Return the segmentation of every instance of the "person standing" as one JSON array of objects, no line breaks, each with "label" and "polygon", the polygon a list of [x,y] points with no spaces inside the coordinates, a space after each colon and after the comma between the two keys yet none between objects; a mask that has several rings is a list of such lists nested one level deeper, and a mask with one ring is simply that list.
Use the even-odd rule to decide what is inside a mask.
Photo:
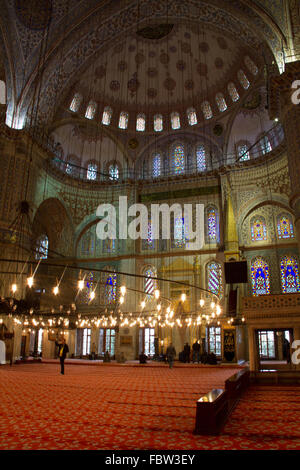
[{"label": "person standing", "polygon": [[198,341],[196,340],[192,347],[193,353],[193,363],[197,361],[199,365],[200,359],[200,345]]},{"label": "person standing", "polygon": [[61,370],[61,374],[64,375],[64,361],[69,350],[68,346],[64,337],[63,336],[60,343],[55,342],[55,343],[59,348],[58,355],[60,360]]},{"label": "person standing", "polygon": [[166,353],[167,357],[167,360],[169,364],[169,368],[172,368],[173,366],[174,359],[176,355],[176,351],[172,343],[168,346]]},{"label": "person standing", "polygon": [[187,342],[184,347],[184,362],[186,363],[190,363],[190,346]]}]

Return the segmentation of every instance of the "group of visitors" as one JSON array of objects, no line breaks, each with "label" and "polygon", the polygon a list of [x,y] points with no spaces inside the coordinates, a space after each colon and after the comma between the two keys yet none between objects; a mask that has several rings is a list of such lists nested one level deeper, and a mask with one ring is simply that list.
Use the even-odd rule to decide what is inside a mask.
[{"label": "group of visitors", "polygon": [[[200,357],[201,347],[199,341],[196,340],[192,346],[192,362],[194,363],[196,362],[200,363]],[[187,342],[184,346],[183,353],[183,362],[186,363],[190,363],[191,359],[191,349],[189,344]]]}]

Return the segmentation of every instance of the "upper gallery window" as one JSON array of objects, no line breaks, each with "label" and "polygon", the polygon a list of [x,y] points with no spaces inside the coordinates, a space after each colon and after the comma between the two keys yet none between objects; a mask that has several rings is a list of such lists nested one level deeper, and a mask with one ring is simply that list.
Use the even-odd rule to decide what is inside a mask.
[{"label": "upper gallery window", "polygon": [[82,95],[78,93],[76,93],[73,98],[69,109],[73,112],[78,112],[80,105],[82,101]]},{"label": "upper gallery window", "polygon": [[159,132],[163,130],[163,118],[161,114],[156,114],[154,117],[154,130],[155,132]]},{"label": "upper gallery window", "polygon": [[119,128],[122,129],[127,129],[128,125],[128,113],[123,111],[120,113],[119,120]]},{"label": "upper gallery window", "polygon": [[190,108],[187,110],[188,124],[192,126],[197,124],[197,119],[196,110],[194,108]]},{"label": "upper gallery window", "polygon": [[36,259],[47,259],[48,255],[48,251],[49,241],[47,235],[43,234],[37,239],[36,246],[36,253],[35,255]]},{"label": "upper gallery window", "polygon": [[118,165],[115,164],[111,164],[109,167],[109,179],[112,180],[118,180],[119,178],[119,170]]},{"label": "upper gallery window", "polygon": [[154,155],[152,161],[152,173],[153,177],[159,177],[161,174],[161,157],[159,153],[158,153]]},{"label": "upper gallery window", "polygon": [[277,221],[277,228],[278,238],[283,239],[293,238],[294,236],[294,232],[292,219],[291,219],[290,215],[286,214],[282,214],[278,216]]},{"label": "upper gallery window", "polygon": [[205,171],[206,169],[206,153],[204,145],[198,145],[196,149],[196,157],[197,171]]},{"label": "upper gallery window", "polygon": [[140,112],[137,116],[136,126],[136,130],[140,132],[145,131],[145,127],[146,123],[145,114],[141,113]]},{"label": "upper gallery window", "polygon": [[172,158],[172,162],[173,170],[175,174],[182,174],[184,171],[185,167],[185,163],[184,146],[180,144],[174,147]]},{"label": "upper gallery window", "polygon": [[88,119],[92,120],[94,118],[96,111],[97,107],[97,103],[93,101],[90,101],[86,110],[85,117]]},{"label": "upper gallery window", "polygon": [[215,207],[212,206],[206,209],[206,219],[207,233],[207,237],[208,241],[217,242],[219,238],[218,227],[218,215],[217,211]]},{"label": "upper gallery window", "polygon": [[241,161],[245,161],[250,160],[250,154],[248,150],[248,146],[246,144],[242,144],[238,146],[238,159],[241,163]]},{"label": "upper gallery window", "polygon": [[265,136],[261,138],[259,142],[261,148],[262,154],[264,154],[269,153],[272,149],[272,147],[268,137],[266,136]]},{"label": "upper gallery window", "polygon": [[221,264],[215,261],[211,261],[207,266],[207,283],[208,289],[211,293],[212,292],[221,298],[223,293],[222,274],[222,269]]},{"label": "upper gallery window", "polygon": [[264,218],[260,217],[258,218],[252,219],[250,226],[251,226],[251,240],[256,242],[257,241],[263,241],[267,239],[267,235],[266,224]]},{"label": "upper gallery window", "polygon": [[90,180],[96,180],[97,178],[97,165],[93,163],[89,163],[87,169],[87,179]]},{"label": "upper gallery window", "polygon": [[236,87],[233,82],[230,82],[228,85],[228,91],[231,98],[233,102],[234,102],[238,101],[240,97],[236,88]]},{"label": "upper gallery window", "polygon": [[173,130],[179,129],[180,127],[180,117],[178,112],[172,112],[171,115],[171,126]]},{"label": "upper gallery window", "polygon": [[103,112],[102,119],[102,124],[107,125],[109,125],[111,121],[112,113],[112,108],[108,106],[106,107],[105,107]]}]

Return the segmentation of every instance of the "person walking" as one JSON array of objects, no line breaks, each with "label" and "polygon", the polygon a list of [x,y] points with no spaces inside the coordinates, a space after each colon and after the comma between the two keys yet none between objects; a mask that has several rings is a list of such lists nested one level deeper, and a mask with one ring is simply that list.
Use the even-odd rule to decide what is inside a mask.
[{"label": "person walking", "polygon": [[200,345],[198,341],[196,340],[192,347],[193,353],[193,363],[197,361],[199,365],[200,359]]},{"label": "person walking", "polygon": [[176,351],[172,343],[168,346],[166,353],[167,357],[167,360],[169,364],[169,368],[172,368],[173,366],[174,359],[176,355]]},{"label": "person walking", "polygon": [[61,374],[64,375],[64,361],[69,350],[68,346],[64,337],[63,336],[60,343],[55,342],[56,346],[60,347],[59,348],[58,355],[60,360],[61,370]]}]

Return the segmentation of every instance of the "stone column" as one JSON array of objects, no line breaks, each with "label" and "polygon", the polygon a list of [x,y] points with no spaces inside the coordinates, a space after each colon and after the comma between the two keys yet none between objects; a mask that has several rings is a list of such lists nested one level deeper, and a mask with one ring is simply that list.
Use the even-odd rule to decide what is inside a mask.
[{"label": "stone column", "polygon": [[286,64],[286,68],[284,73],[271,79],[270,90],[270,104],[269,113],[271,119],[280,119],[284,129],[287,148],[288,164],[291,187],[292,192],[290,202],[291,207],[294,211],[295,215],[296,234],[300,253],[300,102],[298,103],[300,93],[293,87],[296,81],[300,79],[300,61]]}]

